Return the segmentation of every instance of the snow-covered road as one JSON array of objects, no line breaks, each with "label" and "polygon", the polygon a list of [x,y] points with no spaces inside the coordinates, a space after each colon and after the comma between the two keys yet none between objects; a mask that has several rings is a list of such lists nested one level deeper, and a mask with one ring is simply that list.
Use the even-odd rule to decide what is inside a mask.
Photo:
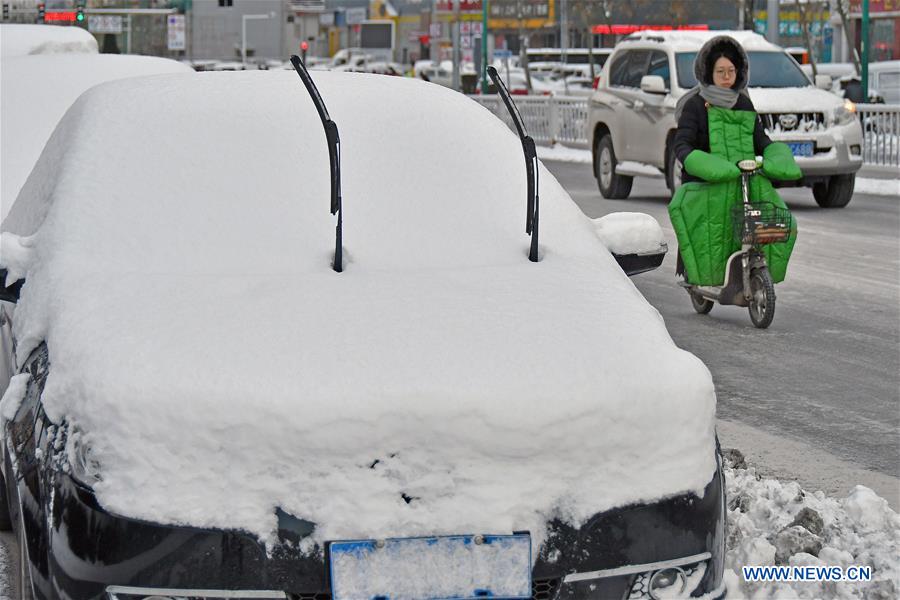
[{"label": "snow-covered road", "polygon": [[671,249],[660,269],[632,278],[636,286],[661,313],[676,343],[700,357],[709,366],[717,385],[719,418],[737,423],[738,440],[721,439],[723,444],[737,446],[758,460],[770,475],[797,477],[805,487],[843,496],[859,482],[873,488],[896,508],[900,507],[900,378],[897,367],[900,362],[900,239],[900,202],[892,196],[857,194],[846,209],[819,210],[806,188],[780,190],[797,218],[800,232],[785,282],[775,287],[779,299],[773,325],[763,332],[753,328],[745,309],[716,306],[707,317],[695,314],[685,293],[674,284],[675,243],[666,208],[669,197],[662,179],[636,178],[629,200],[603,200],[587,163],[544,161],[588,216],[597,217],[616,211],[646,212],[658,218]]}]

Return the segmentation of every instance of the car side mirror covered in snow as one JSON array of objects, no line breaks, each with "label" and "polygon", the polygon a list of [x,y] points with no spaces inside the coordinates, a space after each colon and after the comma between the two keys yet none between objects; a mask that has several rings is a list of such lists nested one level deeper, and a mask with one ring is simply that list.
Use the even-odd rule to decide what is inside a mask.
[{"label": "car side mirror covered in snow", "polygon": [[815,85],[817,88],[829,91],[832,89],[833,82],[831,76],[826,74],[817,74],[815,77]]},{"label": "car side mirror covered in snow", "polygon": [[658,94],[665,94],[669,91],[665,86],[665,81],[660,75],[646,75],[641,78],[640,85],[641,90],[647,93]]},{"label": "car side mirror covered in snow", "polygon": [[667,245],[664,240],[662,229],[654,217],[643,213],[618,212],[593,220],[596,233],[625,273],[630,276],[652,270],[661,265],[667,251]]}]

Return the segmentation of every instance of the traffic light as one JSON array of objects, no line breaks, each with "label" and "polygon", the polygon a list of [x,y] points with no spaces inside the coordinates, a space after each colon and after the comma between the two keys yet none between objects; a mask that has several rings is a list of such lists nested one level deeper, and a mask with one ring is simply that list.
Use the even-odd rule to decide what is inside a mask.
[{"label": "traffic light", "polygon": [[10,14],[10,7],[9,3],[5,2],[2,5],[2,17],[3,21],[5,21],[9,20]]},{"label": "traffic light", "polygon": [[79,23],[83,22],[85,18],[84,13],[84,2],[81,0],[77,3],[76,14],[76,21]]},{"label": "traffic light", "polygon": [[302,41],[300,45],[301,53],[301,59],[305,65],[306,60],[306,56],[308,49],[309,45],[306,41]]},{"label": "traffic light", "polygon": [[45,3],[42,2],[37,4],[38,12],[38,22],[40,23],[44,23],[45,21]]}]

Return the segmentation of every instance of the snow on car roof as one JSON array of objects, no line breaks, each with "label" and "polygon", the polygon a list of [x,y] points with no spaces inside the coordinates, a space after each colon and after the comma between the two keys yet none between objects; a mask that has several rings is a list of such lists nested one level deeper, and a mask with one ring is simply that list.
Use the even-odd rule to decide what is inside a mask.
[{"label": "snow on car roof", "polygon": [[682,31],[669,31],[648,30],[631,33],[624,41],[660,40],[672,46],[674,51],[696,51],[708,40],[717,36],[726,35],[735,39],[748,51],[782,51],[780,47],[769,42],[761,35],[755,32],[738,30],[716,30],[702,31],[698,30]]},{"label": "snow on car roof", "polygon": [[[0,156],[2,176],[0,183],[0,219],[6,216],[56,125],[69,107],[81,93],[96,84],[111,80],[150,74],[190,72],[190,68],[172,60],[152,57],[85,54],[54,54],[4,58],[0,72],[0,132]],[[3,32],[5,44],[6,28]]]},{"label": "snow on car roof", "polygon": [[319,71],[313,74],[341,136],[345,270],[331,271],[335,220],[329,213],[328,155],[322,125],[296,74],[273,71],[162,76],[105,83],[83,94],[57,129],[2,229],[23,234],[37,232],[15,324],[21,358],[41,340],[47,340],[52,365],[43,398],[48,416],[81,428],[102,471],[97,498],[111,512],[161,522],[244,529],[272,542],[276,507],[317,524],[315,540],[529,529],[539,545],[550,517],[579,524],[597,511],[692,490],[700,494],[714,473],[714,390],[709,372],[696,357],[675,347],[657,311],[645,301],[596,236],[593,225],[543,166],[540,181],[542,261],[530,263],[525,225],[525,175],[520,141],[499,119],[464,95],[417,80]]},{"label": "snow on car roof", "polygon": [[16,24],[0,24],[0,55],[3,59],[19,56],[38,54],[73,53],[98,53],[98,46],[95,37],[86,30],[79,27],[44,25]]}]

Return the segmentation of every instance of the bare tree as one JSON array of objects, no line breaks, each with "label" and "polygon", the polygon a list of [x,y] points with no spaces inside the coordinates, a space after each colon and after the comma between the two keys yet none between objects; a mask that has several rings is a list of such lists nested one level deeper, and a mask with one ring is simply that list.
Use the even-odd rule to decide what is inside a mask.
[{"label": "bare tree", "polygon": [[812,67],[813,71],[813,80],[817,76],[815,53],[813,49],[812,43],[809,38],[809,4],[801,0],[797,0],[797,11],[800,16],[800,28],[803,33],[803,42],[806,47],[806,51],[809,58],[809,63]]}]

